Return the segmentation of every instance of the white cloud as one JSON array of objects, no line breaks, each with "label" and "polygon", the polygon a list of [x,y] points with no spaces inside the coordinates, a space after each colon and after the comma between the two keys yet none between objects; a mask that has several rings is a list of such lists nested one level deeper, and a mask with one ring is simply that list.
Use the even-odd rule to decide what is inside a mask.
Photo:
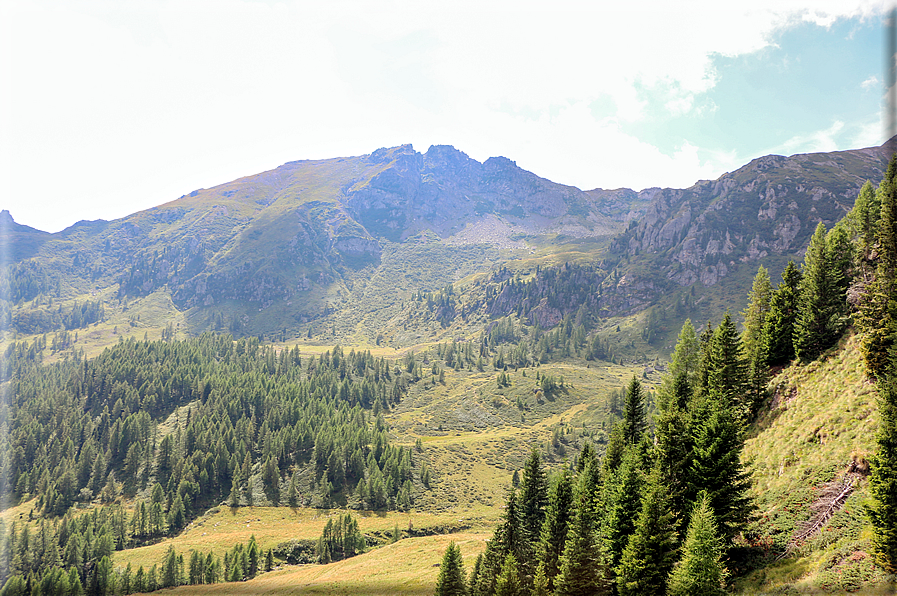
[{"label": "white cloud", "polygon": [[852,140],[861,141],[863,147],[877,145],[881,142],[877,140],[870,141],[871,137],[871,125],[849,127],[842,121],[836,120],[826,129],[818,130],[806,135],[796,135],[766,153],[772,153],[789,155],[797,153],[824,152],[837,151],[842,144],[838,141],[843,137],[851,133]]},{"label": "white cloud", "polygon": [[864,90],[877,89],[882,87],[882,83],[876,75],[871,75],[861,83],[861,88]]},{"label": "white cloud", "polygon": [[[297,159],[362,154],[381,146],[412,142],[421,151],[431,143],[451,143],[479,160],[502,153],[540,175],[582,187],[660,185],[686,186],[699,178],[712,178],[734,165],[731,154],[711,155],[685,142],[671,157],[621,130],[621,123],[639,121],[646,110],[639,88],[663,92],[668,112],[683,115],[707,106],[694,99],[717,83],[711,57],[739,55],[767,47],[774,32],[807,20],[827,27],[838,17],[870,18],[884,11],[882,2],[813,0],[753,2],[739,7],[708,0],[674,5],[659,0],[609,9],[579,2],[419,2],[192,0],[123,3],[8,0],[0,5],[4,49],[0,64],[0,192],[17,220],[53,231],[82,218],[113,218],[172,199],[198,187],[206,187]],[[616,112],[596,118],[587,107],[600,98],[610,98]],[[808,141],[825,145],[826,137]]]}]

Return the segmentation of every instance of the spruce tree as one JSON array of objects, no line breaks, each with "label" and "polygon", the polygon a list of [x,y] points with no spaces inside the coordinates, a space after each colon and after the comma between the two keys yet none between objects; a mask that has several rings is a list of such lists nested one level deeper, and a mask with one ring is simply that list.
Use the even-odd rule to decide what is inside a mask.
[{"label": "spruce tree", "polygon": [[766,353],[768,365],[774,366],[787,364],[795,358],[794,339],[794,327],[799,307],[800,287],[802,278],[802,274],[793,261],[789,262],[782,274],[782,281],[771,296],[769,311],[763,328],[762,337],[763,348]]},{"label": "spruce tree", "polygon": [[644,483],[644,463],[639,446],[628,446],[619,467],[614,476],[605,482],[604,514],[601,524],[601,536],[608,559],[609,570],[614,573],[620,562],[624,548],[635,529],[635,525],[641,506],[641,496]]},{"label": "spruce tree", "polygon": [[699,341],[692,323],[690,319],[686,319],[680,331],[674,351],[671,359],[670,370],[670,374],[674,378],[681,373],[685,374],[686,378],[690,385],[694,386],[699,365],[700,351]]},{"label": "spruce tree", "polygon": [[725,594],[725,584],[728,574],[723,562],[724,551],[722,539],[718,532],[712,508],[706,495],[700,494],[691,516],[685,542],[682,549],[682,558],[675,566],[670,576],[667,594],[671,596],[721,596]]},{"label": "spruce tree", "polygon": [[623,552],[620,563],[616,570],[618,593],[622,596],[665,596],[668,576],[674,564],[677,549],[676,520],[670,509],[670,503],[667,490],[659,467],[655,466],[645,488],[640,511],[634,530]]},{"label": "spruce tree", "polygon": [[504,518],[493,534],[492,538],[487,542],[486,547],[476,580],[476,585],[472,591],[477,596],[491,596],[495,591],[495,584],[508,554],[515,554],[515,561],[520,554],[523,541],[519,506],[516,491],[512,491],[508,498]]},{"label": "spruce tree", "polygon": [[610,435],[602,462],[602,470],[601,474],[603,478],[609,478],[616,470],[619,466],[626,446],[625,439],[625,423],[621,421],[614,424],[611,430]]},{"label": "spruce tree", "polygon": [[[564,468],[553,477],[551,485],[545,519],[541,531],[539,546],[537,552],[538,567],[537,576],[541,573],[545,580],[546,591],[554,591],[554,581],[560,570],[560,559],[566,543],[568,527],[573,509],[573,479],[568,469]],[[592,467],[598,464],[590,463]]]},{"label": "spruce tree", "polygon": [[592,596],[598,594],[610,594],[606,560],[597,537],[598,522],[596,512],[593,507],[594,494],[598,489],[595,483],[594,463],[590,462],[585,470],[578,478],[575,493],[575,510],[568,529],[566,544],[560,560],[560,571],[555,581],[555,596]]},{"label": "spruce tree", "polygon": [[436,585],[435,596],[465,596],[467,593],[467,586],[460,548],[452,541],[447,548],[443,557]]},{"label": "spruce tree", "polygon": [[771,283],[767,269],[761,265],[754,278],[752,288],[748,297],[748,305],[742,313],[744,320],[744,331],[742,335],[742,340],[745,351],[749,356],[755,351],[760,343],[762,330],[769,309],[772,291]]},{"label": "spruce tree", "polygon": [[634,445],[638,443],[648,427],[646,411],[645,396],[639,381],[634,375],[627,388],[624,403],[623,436],[626,445]]},{"label": "spruce tree", "polygon": [[864,334],[862,346],[867,369],[872,377],[886,376],[890,350],[894,346],[897,335],[897,155],[893,156],[877,193],[880,209],[875,231],[875,246],[877,254],[877,263],[874,280],[868,287],[867,295],[861,304],[859,322]]},{"label": "spruce tree", "polygon": [[544,471],[541,466],[541,461],[538,451],[533,449],[525,463],[520,498],[521,521],[523,536],[527,543],[534,547],[539,538],[543,522],[545,518],[545,507],[548,501],[547,485]]},{"label": "spruce tree", "polygon": [[878,225],[881,214],[881,207],[880,196],[873,187],[872,183],[867,180],[860,191],[852,209],[848,214],[847,219],[850,224],[851,230],[856,238],[857,256],[861,264],[870,261],[877,244],[877,235]]},{"label": "spruce tree", "polygon": [[734,322],[728,311],[713,334],[710,350],[710,363],[708,373],[708,394],[718,401],[742,416],[746,416],[752,407],[746,397],[749,393],[748,388],[748,366],[741,341]]},{"label": "spruce tree", "polygon": [[763,398],[767,380],[768,356],[762,334],[770,307],[772,289],[768,271],[761,264],[754,279],[753,286],[749,296],[748,306],[742,314],[744,318],[744,330],[742,334],[742,343],[748,362],[748,369],[747,374],[750,393],[750,413],[753,414]]},{"label": "spruce tree", "polygon": [[521,583],[518,570],[517,560],[512,553],[508,553],[503,563],[495,585],[495,596],[524,596],[526,592]]},{"label": "spruce tree", "polygon": [[812,238],[805,257],[801,287],[798,315],[795,322],[794,341],[796,356],[805,361],[814,360],[836,343],[844,326],[843,313],[840,308],[839,286],[842,279],[832,267],[833,256],[827,244],[826,226],[820,221]]},{"label": "spruce tree", "polygon": [[741,431],[741,424],[731,410],[722,404],[710,404],[704,420],[696,430],[689,482],[691,495],[698,495],[704,490],[707,494],[708,504],[712,509],[721,532],[727,542],[745,529],[753,511],[753,504],[748,495],[750,476],[743,468],[740,459],[744,443]]},{"label": "spruce tree", "polygon": [[897,572],[897,356],[894,356],[888,376],[880,378],[878,385],[879,397],[879,416],[880,420],[877,438],[878,450],[871,459],[870,489],[871,497],[867,506],[867,512],[873,527],[873,535],[872,540],[877,558],[880,564],[891,573]]},{"label": "spruce tree", "polygon": [[684,524],[688,522],[686,512],[691,507],[689,483],[693,446],[692,422],[687,409],[691,399],[691,390],[684,372],[680,372],[673,383],[672,394],[659,409],[655,422],[655,462],[669,496],[671,509],[679,519],[680,529],[684,535]]}]

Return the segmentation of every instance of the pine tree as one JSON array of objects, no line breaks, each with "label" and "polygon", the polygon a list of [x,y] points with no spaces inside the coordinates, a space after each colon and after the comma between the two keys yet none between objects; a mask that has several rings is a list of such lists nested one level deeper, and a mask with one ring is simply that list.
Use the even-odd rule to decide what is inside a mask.
[{"label": "pine tree", "polygon": [[690,473],[694,444],[691,418],[688,411],[688,407],[691,400],[691,390],[684,372],[680,372],[673,383],[672,394],[659,408],[655,422],[655,463],[668,493],[671,509],[679,519],[680,533],[684,534],[684,524],[688,522],[686,512],[690,507]]},{"label": "pine tree", "polygon": [[646,488],[635,530],[624,549],[619,566],[616,570],[618,593],[622,596],[665,596],[668,576],[674,564],[677,547],[676,542],[676,523],[659,467],[655,466],[649,478]]},{"label": "pine tree", "polygon": [[782,274],[782,281],[770,298],[770,305],[762,333],[762,344],[767,356],[767,363],[771,366],[786,364],[795,358],[794,339],[794,327],[799,308],[800,287],[802,278],[802,274],[793,261],[789,262]]},{"label": "pine tree", "polygon": [[856,238],[858,260],[867,262],[871,259],[877,243],[878,224],[881,216],[881,207],[880,194],[876,192],[871,182],[867,180],[860,191],[853,207],[847,217],[853,234]]},{"label": "pine tree", "polygon": [[297,507],[299,503],[299,496],[298,483],[297,476],[298,472],[294,472],[292,475],[291,480],[288,491],[288,505],[291,507]]},{"label": "pine tree", "polygon": [[[554,581],[560,570],[560,560],[566,543],[568,527],[573,509],[573,479],[568,469],[564,468],[553,477],[550,490],[545,520],[542,526],[539,546],[537,550],[537,558],[539,562],[537,576],[541,573],[545,580],[546,591],[554,591]],[[590,463],[591,466],[597,466],[597,463]]]},{"label": "pine tree", "polygon": [[607,553],[610,571],[614,572],[619,564],[625,547],[634,530],[641,504],[641,496],[644,483],[644,463],[639,446],[628,446],[616,474],[605,482],[604,517],[601,523],[601,534],[604,549]]},{"label": "pine tree", "polygon": [[162,587],[172,587],[178,585],[178,575],[177,556],[173,546],[169,546],[164,559],[162,571]]},{"label": "pine tree", "polygon": [[646,411],[645,398],[641,384],[634,375],[627,388],[624,405],[623,436],[626,445],[634,445],[638,443],[648,427]]},{"label": "pine tree", "polygon": [[265,494],[269,501],[275,505],[279,505],[280,501],[280,490],[279,485],[280,477],[278,468],[274,457],[268,457],[263,468],[263,472],[262,477]]},{"label": "pine tree", "polygon": [[475,594],[479,578],[483,563],[483,554],[480,552],[475,560],[474,566],[468,579],[467,589],[469,594]]},{"label": "pine tree", "polygon": [[754,508],[748,494],[751,476],[743,469],[740,459],[744,444],[741,432],[741,424],[729,409],[720,404],[711,404],[703,422],[696,430],[689,482],[692,496],[706,490],[708,503],[714,513],[714,519],[719,523],[720,531],[727,542],[745,529]]},{"label": "pine tree", "polygon": [[495,584],[495,596],[524,596],[526,592],[521,584],[518,570],[517,561],[512,553],[508,553],[504,561]]},{"label": "pine tree", "polygon": [[251,579],[257,575],[259,569],[260,553],[254,534],[250,538],[248,549],[248,564],[247,577]]},{"label": "pine tree", "polygon": [[463,596],[467,594],[467,587],[460,548],[452,541],[447,548],[443,557],[436,585],[435,596]]},{"label": "pine tree", "polygon": [[887,374],[889,355],[897,336],[897,154],[892,159],[877,192],[878,201],[880,208],[875,228],[875,248],[877,248],[877,263],[874,280],[869,285],[867,295],[861,306],[859,320],[860,326],[864,332],[863,351],[867,369],[873,377],[883,376]]},{"label": "pine tree", "polygon": [[798,315],[795,324],[794,346],[797,357],[805,361],[814,360],[836,343],[844,326],[843,314],[840,309],[839,285],[842,279],[832,267],[833,260],[828,245],[825,225],[820,221],[812,238],[805,256]]},{"label": "pine tree", "polygon": [[761,265],[753,281],[753,285],[748,297],[748,305],[742,313],[744,320],[744,330],[742,337],[745,352],[750,355],[755,351],[759,344],[761,334],[769,308],[772,290],[771,283],[767,269]]},{"label": "pine tree", "polygon": [[698,370],[700,354],[700,348],[695,329],[690,319],[686,319],[680,331],[674,351],[671,359],[670,370],[670,374],[672,378],[677,377],[680,373],[684,373],[688,382],[691,386],[695,385],[696,377]]},{"label": "pine tree", "polygon": [[723,562],[723,542],[718,532],[712,509],[706,496],[702,494],[698,499],[690,518],[687,535],[682,551],[682,559],[676,564],[669,579],[668,592],[669,596],[721,596],[725,594],[725,584],[728,574]]},{"label": "pine tree", "polygon": [[621,421],[613,425],[602,462],[602,471],[601,476],[604,478],[610,478],[620,465],[626,445],[625,440],[625,424]]},{"label": "pine tree", "polygon": [[871,497],[866,509],[874,530],[872,540],[879,563],[892,574],[897,570],[897,357],[893,357],[888,377],[880,378],[878,385],[879,395],[879,414],[880,420],[877,438],[878,450],[871,459],[870,489]]},{"label": "pine tree", "polygon": [[541,461],[538,451],[533,449],[524,465],[523,477],[520,498],[521,521],[523,536],[527,543],[532,546],[538,541],[545,516],[545,507],[548,501],[547,485],[544,471],[541,466]]},{"label": "pine tree", "polygon": [[493,534],[492,538],[487,543],[477,578],[477,582],[473,592],[476,596],[491,596],[495,591],[496,582],[508,554],[515,554],[515,561],[520,554],[523,541],[519,505],[516,491],[512,491],[508,498],[504,518]]},{"label": "pine tree", "polygon": [[750,389],[751,414],[753,414],[763,397],[767,380],[767,367],[768,357],[762,335],[763,330],[770,307],[772,289],[768,271],[761,264],[754,279],[753,286],[749,296],[748,306],[742,314],[744,318],[744,330],[742,334],[742,343],[748,362],[748,385]]},{"label": "pine tree", "polygon": [[589,462],[578,478],[575,493],[575,509],[568,530],[566,543],[560,561],[560,571],[555,580],[555,596],[590,596],[598,594],[610,594],[611,590],[608,577],[606,560],[597,537],[598,521],[594,506],[594,495],[598,490],[595,480],[597,474],[593,472],[597,464]]},{"label": "pine tree", "polygon": [[747,416],[752,404],[747,403],[748,387],[748,366],[745,358],[741,341],[735,325],[728,311],[713,334],[710,350],[710,363],[708,373],[708,383],[707,392],[713,399],[737,412],[741,416]]}]

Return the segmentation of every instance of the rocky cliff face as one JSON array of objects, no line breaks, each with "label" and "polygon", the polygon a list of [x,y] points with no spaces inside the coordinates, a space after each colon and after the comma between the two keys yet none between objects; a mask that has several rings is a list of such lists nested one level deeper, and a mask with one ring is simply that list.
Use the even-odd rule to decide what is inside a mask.
[{"label": "rocky cliff face", "polygon": [[865,180],[878,181],[883,174],[889,154],[880,147],[861,150],[800,155],[785,157],[772,155],[756,159],[738,170],[713,181],[701,181],[686,190],[651,189],[651,201],[642,217],[614,240],[611,251],[622,258],[619,268],[627,275],[618,280],[617,289],[621,295],[629,295],[633,287],[643,287],[645,301],[650,301],[652,292],[699,283],[705,286],[715,285],[744,263],[754,269],[768,257],[797,257],[804,250],[818,222],[831,226],[849,210]]},{"label": "rocky cliff face", "polygon": [[328,300],[345,292],[354,271],[379,264],[384,243],[400,243],[427,233],[450,246],[487,244],[497,248],[520,250],[528,246],[522,238],[554,233],[580,237],[609,236],[623,228],[619,213],[631,213],[640,207],[626,204],[628,199],[638,202],[637,195],[590,193],[548,181],[520,168],[508,158],[496,157],[481,163],[450,146],[434,146],[423,154],[406,145],[381,149],[365,156],[287,163],[275,169],[207,189],[199,189],[166,204],[111,222],[81,222],[58,234],[48,234],[17,225],[8,214],[0,214],[0,233],[13,248],[12,261],[33,258],[52,264],[47,270],[75,295],[89,288],[116,285],[119,297],[141,297],[167,287],[176,306],[182,309],[242,309],[251,315],[275,305],[289,305],[297,320],[309,320],[328,310]]},{"label": "rocky cliff face", "polygon": [[[365,183],[355,185],[347,190],[344,204],[352,215],[374,236],[383,236],[392,241],[400,241],[425,229],[430,229],[445,237],[459,232],[465,224],[475,222],[488,215],[497,215],[523,230],[536,234],[574,224],[580,226],[586,235],[606,235],[620,228],[602,210],[605,198],[600,194],[592,196],[576,188],[553,183],[518,167],[515,162],[503,157],[493,157],[481,163],[450,146],[433,146],[423,155],[406,146],[378,150],[367,158],[372,163],[389,163],[389,167]],[[625,198],[615,198],[615,204],[625,203]]]},{"label": "rocky cliff face", "polygon": [[[615,236],[607,262],[608,273],[593,298],[606,314],[637,312],[673,289],[694,284],[714,286],[743,265],[752,267],[770,257],[795,256],[804,248],[818,220],[831,224],[849,209],[863,181],[881,178],[887,154],[882,148],[788,157],[766,156],[714,181],[702,181],[688,189],[582,190],[543,179],[501,156],[481,163],[450,146],[434,146],[422,154],[406,144],[357,157],[294,162],[209,189],[200,189],[164,205],[111,222],[81,222],[55,235],[17,225],[6,212],[0,213],[0,241],[5,241],[12,265],[32,258],[38,266],[20,270],[40,272],[41,286],[72,296],[116,286],[120,297],[139,297],[167,287],[177,307],[210,313],[219,307],[246,319],[274,305],[297,321],[307,322],[335,307],[345,297],[362,270],[376,272],[383,255],[435,242],[453,254],[485,246],[507,252],[487,262],[492,266],[536,244]],[[392,293],[420,291],[443,264],[422,257],[413,271],[404,271]],[[532,305],[546,326],[558,313]],[[280,325],[273,315],[258,325]]]}]

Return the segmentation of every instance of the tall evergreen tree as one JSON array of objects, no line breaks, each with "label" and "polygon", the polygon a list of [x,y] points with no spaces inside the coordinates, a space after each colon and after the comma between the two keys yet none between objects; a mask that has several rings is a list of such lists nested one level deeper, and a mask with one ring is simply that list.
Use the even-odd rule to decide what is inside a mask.
[{"label": "tall evergreen tree", "polygon": [[435,594],[437,596],[466,596],[467,592],[467,588],[466,579],[463,567],[463,561],[459,547],[452,541],[447,548],[442,560],[439,573],[437,580]]},{"label": "tall evergreen tree", "polygon": [[795,358],[794,339],[794,327],[799,308],[800,287],[802,278],[802,274],[793,261],[789,262],[782,274],[782,281],[772,295],[770,301],[770,308],[763,328],[762,337],[763,348],[766,352],[768,365],[774,366],[786,364]]},{"label": "tall evergreen tree", "polygon": [[744,444],[740,423],[730,409],[721,404],[711,404],[704,420],[696,430],[689,482],[692,496],[706,491],[707,499],[724,538],[728,541],[745,529],[753,511],[753,504],[748,494],[750,486],[750,476],[743,468],[740,459]]},{"label": "tall evergreen tree", "polygon": [[674,378],[683,372],[690,385],[694,386],[699,366],[700,352],[700,347],[696,331],[690,319],[686,319],[682,327],[678,336],[677,341],[671,360],[670,369],[671,376]]},{"label": "tall evergreen tree", "polygon": [[770,304],[772,289],[770,278],[767,269],[761,265],[754,278],[752,288],[748,296],[748,305],[742,313],[744,320],[744,329],[742,337],[745,352],[750,355],[755,351],[760,343],[761,335]]},{"label": "tall evergreen tree", "polygon": [[493,537],[487,542],[486,547],[477,577],[477,583],[473,590],[474,596],[492,596],[495,592],[496,582],[504,564],[508,554],[513,554],[516,561],[521,552],[521,547],[523,543],[520,509],[516,491],[512,491],[509,495],[503,520],[493,533]]},{"label": "tall evergreen tree", "polygon": [[877,254],[877,262],[873,281],[868,285],[867,295],[861,305],[859,318],[860,326],[864,330],[863,351],[867,369],[873,377],[887,375],[889,354],[897,339],[897,154],[892,159],[878,189],[877,196],[880,207],[875,233],[875,247]]},{"label": "tall evergreen tree", "polygon": [[690,506],[690,473],[694,442],[692,423],[688,408],[692,396],[685,372],[679,372],[673,385],[672,394],[659,409],[655,422],[655,453],[656,465],[668,492],[671,510],[675,513],[679,521],[681,533],[684,534],[684,524],[688,522],[686,513]]},{"label": "tall evergreen tree", "polygon": [[839,288],[842,281],[840,274],[832,267],[833,255],[828,246],[825,226],[821,221],[818,225],[805,255],[798,314],[795,323],[794,343],[796,356],[805,361],[813,360],[835,344],[844,327],[843,312],[840,306]]},{"label": "tall evergreen tree", "polygon": [[597,476],[591,469],[596,465],[590,462],[578,478],[575,493],[575,510],[569,526],[564,552],[560,560],[560,571],[555,581],[555,596],[591,596],[611,593],[611,587],[608,579],[607,562],[597,537],[598,522],[597,513],[593,508],[594,494],[598,489],[594,482]]},{"label": "tall evergreen tree", "polygon": [[880,194],[876,191],[868,179],[861,189],[847,218],[852,232],[856,239],[858,261],[862,262],[871,260],[872,253],[876,251],[878,225],[881,214]]},{"label": "tall evergreen tree", "polygon": [[[568,469],[564,468],[552,478],[545,520],[542,527],[537,556],[539,563],[538,572],[544,576],[546,589],[550,591],[554,591],[554,581],[560,570],[560,560],[566,543],[568,527],[573,509],[573,479]],[[594,467],[598,465],[593,461],[587,464]]]},{"label": "tall evergreen tree", "polygon": [[508,553],[503,563],[495,585],[495,596],[523,596],[527,593],[520,581],[517,560],[512,553]]},{"label": "tall evergreen tree", "polygon": [[648,427],[646,410],[645,397],[640,381],[634,376],[627,387],[624,404],[623,433],[625,444],[630,445],[634,445],[638,443]]},{"label": "tall evergreen tree", "polygon": [[720,403],[744,416],[750,411],[751,404],[747,403],[748,387],[748,366],[744,355],[742,343],[733,320],[727,311],[720,324],[714,332],[711,342],[707,393]]},{"label": "tall evergreen tree", "polygon": [[744,330],[742,334],[742,342],[748,362],[748,384],[750,392],[751,413],[753,413],[763,397],[767,380],[768,356],[762,334],[770,307],[772,289],[768,271],[761,264],[755,277],[749,297],[748,306],[742,314],[744,318]]},{"label": "tall evergreen tree", "polygon": [[620,421],[613,425],[602,462],[602,478],[609,478],[616,471],[620,464],[626,447],[625,432],[626,426],[624,422]]},{"label": "tall evergreen tree", "polygon": [[870,489],[871,497],[867,506],[867,512],[872,523],[873,531],[872,540],[878,560],[883,567],[892,573],[897,572],[897,356],[894,356],[888,376],[880,377],[878,385],[879,397],[879,428],[877,438],[878,450],[871,459]]},{"label": "tall evergreen tree", "polygon": [[542,469],[540,456],[537,450],[533,449],[524,465],[523,479],[520,494],[521,521],[523,536],[529,545],[533,546],[538,542],[543,522],[545,518],[545,507],[548,501],[548,492],[545,473]]},{"label": "tall evergreen tree", "polygon": [[644,481],[644,463],[639,446],[628,446],[616,474],[605,482],[604,514],[601,524],[601,536],[608,559],[609,571],[613,574],[620,562],[624,548],[635,529],[635,525],[641,505],[641,498]]},{"label": "tall evergreen tree", "polygon": [[672,569],[677,551],[676,520],[670,509],[670,503],[667,490],[659,466],[654,467],[645,488],[640,511],[634,530],[623,552],[620,563],[616,571],[618,593],[622,596],[665,596],[668,576]]},{"label": "tall evergreen tree", "polygon": [[686,539],[683,546],[682,559],[676,564],[669,579],[668,592],[669,596],[722,596],[726,593],[725,584],[728,574],[723,562],[724,550],[723,541],[718,532],[715,519],[708,498],[702,494],[698,499],[690,518]]}]

